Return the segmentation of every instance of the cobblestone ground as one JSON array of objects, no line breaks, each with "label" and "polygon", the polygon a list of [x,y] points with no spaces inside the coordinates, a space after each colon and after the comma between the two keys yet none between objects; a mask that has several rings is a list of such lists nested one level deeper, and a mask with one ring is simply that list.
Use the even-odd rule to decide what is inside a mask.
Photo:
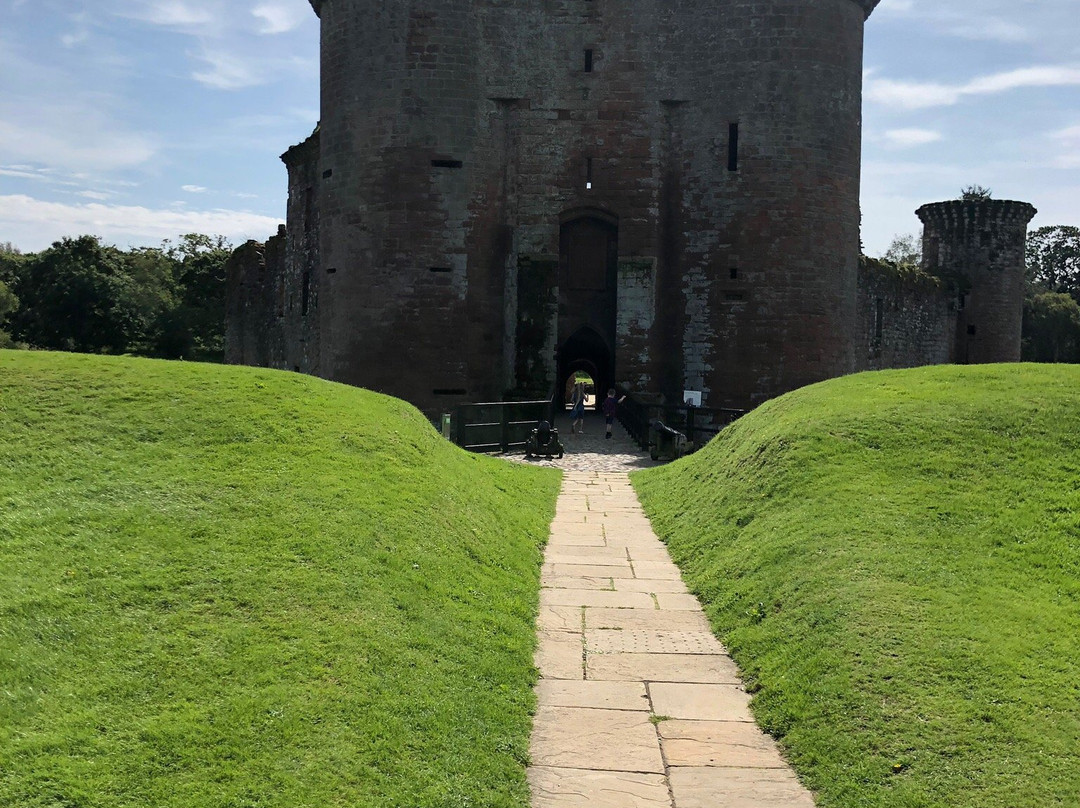
[{"label": "cobblestone ground", "polygon": [[565,415],[557,416],[555,423],[566,451],[562,459],[533,458],[527,460],[522,454],[504,455],[506,459],[535,465],[552,466],[568,471],[625,472],[662,465],[660,461],[652,461],[646,451],[642,451],[617,421],[613,426],[613,435],[611,440],[605,439],[605,424],[603,416],[597,413],[588,413],[584,419],[584,434],[572,434],[570,418]]}]

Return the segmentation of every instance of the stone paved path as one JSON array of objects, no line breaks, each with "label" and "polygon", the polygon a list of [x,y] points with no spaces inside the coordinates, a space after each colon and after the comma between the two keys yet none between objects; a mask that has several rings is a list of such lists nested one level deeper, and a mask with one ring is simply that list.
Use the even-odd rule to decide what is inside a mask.
[{"label": "stone paved path", "polygon": [[814,808],[813,800],[781,758],[773,742],[754,725],[735,665],[711,633],[697,600],[688,593],[663,544],[655,537],[625,473],[569,470],[565,475],[545,559],[538,625],[538,708],[534,723],[529,774],[533,808]]},{"label": "stone paved path", "polygon": [[585,415],[584,434],[572,434],[570,418],[564,414],[557,416],[555,423],[566,451],[562,459],[537,459],[526,460],[521,455],[505,457],[534,465],[554,466],[564,470],[626,472],[662,465],[650,459],[648,453],[640,450],[619,423],[614,424],[612,440],[605,439],[605,423],[602,415],[592,412]]}]

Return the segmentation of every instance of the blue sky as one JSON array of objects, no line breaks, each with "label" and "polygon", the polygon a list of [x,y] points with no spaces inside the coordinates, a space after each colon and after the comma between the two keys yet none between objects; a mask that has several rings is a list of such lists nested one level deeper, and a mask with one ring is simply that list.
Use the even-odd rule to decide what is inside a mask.
[{"label": "blue sky", "polygon": [[[277,155],[309,134],[318,116],[318,24],[305,0],[0,0],[0,238],[26,251],[41,249],[64,235],[92,233],[118,245],[152,245],[190,231],[222,234],[235,242],[272,235],[285,210],[286,175]],[[919,232],[913,210],[923,203],[956,197],[964,186],[977,183],[992,189],[995,197],[1028,200],[1041,210],[1033,226],[1080,223],[1080,11],[1075,0],[884,0],[867,25],[864,115],[863,240],[868,253],[880,255],[895,234]]]}]

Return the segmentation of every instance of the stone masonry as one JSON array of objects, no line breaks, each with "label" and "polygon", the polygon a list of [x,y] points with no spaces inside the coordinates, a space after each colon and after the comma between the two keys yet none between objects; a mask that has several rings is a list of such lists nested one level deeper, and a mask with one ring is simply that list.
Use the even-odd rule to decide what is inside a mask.
[{"label": "stone masonry", "polygon": [[[296,370],[397,395],[434,414],[466,401],[558,395],[572,371],[587,370],[601,389],[614,385],[680,400],[682,389],[701,390],[706,406],[747,408],[802,385],[868,367],[917,364],[994,355],[942,349],[937,337],[956,317],[957,293],[948,281],[936,299],[928,288],[867,291],[875,280],[859,277],[859,191],[864,23],[879,0],[345,0],[310,0],[321,21],[321,121],[311,137],[282,155],[290,176],[287,226],[266,248],[242,247],[230,276],[226,361]],[[1005,306],[1002,295],[989,295],[986,305]]]}]

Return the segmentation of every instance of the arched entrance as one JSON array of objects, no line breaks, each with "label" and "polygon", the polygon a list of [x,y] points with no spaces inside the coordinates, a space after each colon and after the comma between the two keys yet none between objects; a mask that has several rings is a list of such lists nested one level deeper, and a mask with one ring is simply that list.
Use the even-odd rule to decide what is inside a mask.
[{"label": "arched entrance", "polygon": [[617,292],[618,225],[615,217],[603,211],[592,209],[569,211],[561,217],[560,240],[558,344],[558,391],[562,396],[568,379],[576,370],[585,370],[596,383],[597,400],[601,400],[615,378],[615,336]]},{"label": "arched entrance", "polygon": [[569,380],[577,371],[584,371],[593,379],[596,392],[596,402],[602,401],[607,389],[613,382],[613,358],[609,348],[599,334],[589,327],[583,327],[576,332],[560,347],[558,355],[558,367],[559,391],[565,397]]}]

